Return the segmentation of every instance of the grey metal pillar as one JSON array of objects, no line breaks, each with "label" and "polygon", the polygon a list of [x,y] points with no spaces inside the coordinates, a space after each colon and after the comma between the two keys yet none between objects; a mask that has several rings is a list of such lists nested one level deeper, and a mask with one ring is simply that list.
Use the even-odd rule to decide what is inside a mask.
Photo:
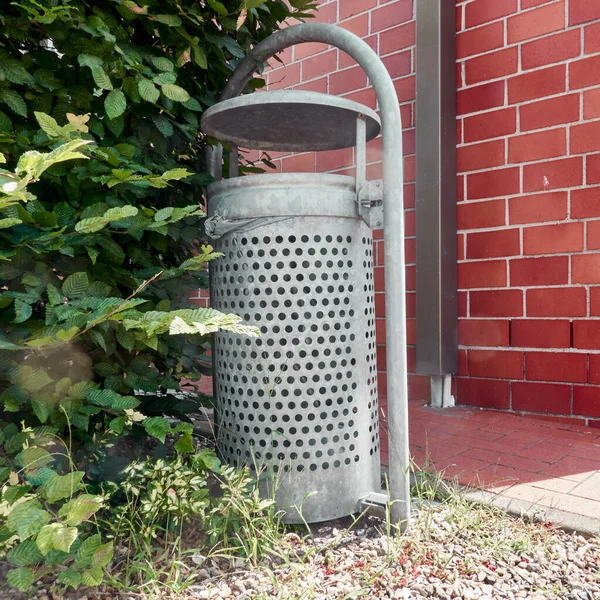
[{"label": "grey metal pillar", "polygon": [[[366,43],[353,33],[333,25],[318,23],[303,23],[275,33],[261,42],[241,61],[229,81],[220,100],[232,98],[240,94],[254,72],[275,54],[295,44],[307,42],[320,42],[339,48],[351,56],[365,71],[376,93],[381,115],[383,146],[383,202],[384,212],[386,321],[388,413],[389,457],[389,472],[392,520],[405,527],[410,517],[410,497],[406,336],[405,277],[402,125],[397,95],[390,75],[379,57]],[[212,175],[220,180],[220,171],[217,167]],[[209,158],[209,164],[216,166],[219,162]]]},{"label": "grey metal pillar", "polygon": [[416,5],[417,29],[417,107],[416,112],[417,158],[416,204],[417,216],[416,238],[417,246],[416,272],[417,302],[417,372],[432,375],[432,405],[439,406],[448,405],[450,377],[458,368],[457,335],[456,176],[456,96],[455,3],[436,0],[417,0]]}]

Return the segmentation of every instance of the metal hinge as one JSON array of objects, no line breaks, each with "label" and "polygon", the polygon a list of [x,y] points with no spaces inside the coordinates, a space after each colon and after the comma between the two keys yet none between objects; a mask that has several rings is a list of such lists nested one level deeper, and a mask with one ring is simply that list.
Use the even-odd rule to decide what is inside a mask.
[{"label": "metal hinge", "polygon": [[360,214],[363,219],[371,229],[375,229],[383,227],[383,184],[382,180],[366,181],[359,190],[358,195],[359,210]]}]

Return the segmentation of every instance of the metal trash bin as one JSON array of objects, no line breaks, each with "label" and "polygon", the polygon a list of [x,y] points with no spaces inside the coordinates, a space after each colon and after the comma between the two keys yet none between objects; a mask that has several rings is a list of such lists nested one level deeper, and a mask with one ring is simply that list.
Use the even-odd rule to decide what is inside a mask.
[{"label": "metal trash bin", "polygon": [[[382,125],[376,112],[350,100],[313,92],[277,91],[235,97],[263,57],[300,41],[324,41],[345,47],[366,64],[386,110],[381,114],[396,136],[400,136],[400,117],[393,85],[380,60],[354,35],[326,24],[294,25],[264,41],[236,69],[221,101],[202,114],[203,132],[230,146],[230,179],[221,180],[222,147],[209,151],[209,164],[216,181],[208,187],[208,218],[205,226],[222,258],[211,263],[211,305],[220,311],[237,314],[262,332],[258,339],[217,332],[213,355],[218,451],[231,464],[247,464],[260,473],[264,494],[274,493],[287,523],[318,522],[356,513],[367,497],[381,496],[372,227],[382,226],[384,197],[395,204],[384,225],[400,225],[389,237],[390,246],[399,257],[386,260],[386,270],[398,263],[402,269],[390,289],[400,292],[389,321],[400,328],[389,348],[399,362],[398,375],[391,379],[392,400],[406,389],[404,334],[404,283],[402,202],[402,166],[397,174],[384,165],[389,184],[385,191],[381,182],[366,182],[366,142],[378,136]],[[271,174],[237,177],[238,147],[271,151],[317,151],[356,147],[356,177],[316,173]],[[402,508],[392,507],[392,518],[405,523],[409,513],[407,469],[408,445],[406,438],[394,450],[403,470],[395,470],[391,500],[400,500]],[[384,138],[384,157],[398,147],[401,161],[401,138]],[[389,422],[396,427],[406,421],[405,404]]]}]

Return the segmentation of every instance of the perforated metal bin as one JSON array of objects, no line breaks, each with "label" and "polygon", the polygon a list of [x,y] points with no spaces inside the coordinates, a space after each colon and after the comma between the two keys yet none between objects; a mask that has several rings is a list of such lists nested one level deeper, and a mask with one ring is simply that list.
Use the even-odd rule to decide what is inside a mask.
[{"label": "perforated metal bin", "polygon": [[227,462],[266,466],[265,483],[274,479],[278,490],[278,505],[285,510],[288,523],[300,520],[296,506],[309,523],[353,513],[360,498],[378,487],[380,478],[372,232],[359,215],[354,178],[331,175],[284,175],[278,174],[224,180],[210,186],[209,217],[217,215],[241,226],[217,239],[214,247],[225,256],[214,264],[211,284],[214,309],[243,316],[245,322],[260,327],[261,338],[249,338],[223,332],[216,335],[214,354],[219,450]]}]

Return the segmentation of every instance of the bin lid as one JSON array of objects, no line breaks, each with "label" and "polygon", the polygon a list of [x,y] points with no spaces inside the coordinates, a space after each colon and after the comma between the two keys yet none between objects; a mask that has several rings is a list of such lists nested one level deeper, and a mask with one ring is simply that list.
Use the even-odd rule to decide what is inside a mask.
[{"label": "bin lid", "polygon": [[209,108],[203,115],[201,121],[202,131],[224,142],[231,143],[243,148],[271,151],[291,151],[298,152],[339,149],[356,146],[356,122],[359,115],[364,115],[366,119],[366,137],[368,141],[376,137],[381,129],[380,120],[375,111],[363,105],[344,98],[314,92],[279,90],[249,94],[220,102]]}]

